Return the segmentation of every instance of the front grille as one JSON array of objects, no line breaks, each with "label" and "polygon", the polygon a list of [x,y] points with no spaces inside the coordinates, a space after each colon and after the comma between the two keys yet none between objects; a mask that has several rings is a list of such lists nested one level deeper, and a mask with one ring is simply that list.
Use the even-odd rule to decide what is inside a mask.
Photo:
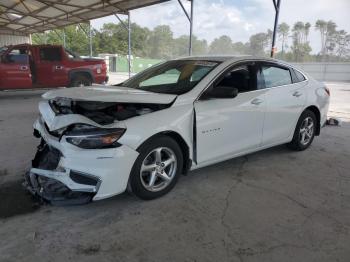
[{"label": "front grille", "polygon": [[57,149],[46,144],[46,143],[43,139],[38,147],[38,149],[34,158],[32,161],[32,167],[37,168],[49,170],[55,170],[57,167],[59,163],[60,159],[62,155],[60,151]]}]

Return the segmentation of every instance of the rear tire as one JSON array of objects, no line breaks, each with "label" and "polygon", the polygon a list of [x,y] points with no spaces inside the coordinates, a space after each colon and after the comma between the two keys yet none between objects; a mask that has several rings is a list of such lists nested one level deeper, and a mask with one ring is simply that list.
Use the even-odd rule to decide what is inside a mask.
[{"label": "rear tire", "polygon": [[129,180],[128,191],[130,191],[138,197],[145,200],[151,200],[162,196],[168,193],[175,185],[182,171],[183,165],[183,155],[180,147],[175,140],[166,136],[161,136],[151,140],[142,145],[139,150],[140,154],[136,160],[132,169]]},{"label": "rear tire", "polygon": [[315,115],[312,111],[308,110],[305,110],[301,115],[297,123],[295,131],[293,136],[293,140],[289,143],[287,145],[290,149],[298,151],[302,151],[306,149],[310,146],[313,141],[315,134],[317,126],[317,119]]},{"label": "rear tire", "polygon": [[71,81],[70,87],[77,87],[90,86],[92,85],[92,81],[90,77],[87,76],[82,74],[78,74],[73,77]]}]

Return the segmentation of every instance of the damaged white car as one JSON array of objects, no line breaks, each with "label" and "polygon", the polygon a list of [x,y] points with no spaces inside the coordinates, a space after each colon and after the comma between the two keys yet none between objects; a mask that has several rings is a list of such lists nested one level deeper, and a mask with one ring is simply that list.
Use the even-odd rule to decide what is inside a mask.
[{"label": "damaged white car", "polygon": [[48,92],[43,95],[44,100],[39,103],[40,116],[34,125],[34,135],[41,139],[36,155],[32,162],[32,167],[26,175],[26,187],[32,192],[51,202],[69,201],[71,203],[81,203],[107,198],[121,193],[128,189],[142,199],[153,199],[164,195],[174,187],[180,175],[194,169],[273,146],[286,143],[293,149],[304,150],[311,144],[315,135],[319,135],[321,127],[325,123],[329,102],[329,90],[323,85],[292,66],[276,60],[247,57],[192,57],[165,62],[147,69],[121,84],[116,86],[66,88]]}]

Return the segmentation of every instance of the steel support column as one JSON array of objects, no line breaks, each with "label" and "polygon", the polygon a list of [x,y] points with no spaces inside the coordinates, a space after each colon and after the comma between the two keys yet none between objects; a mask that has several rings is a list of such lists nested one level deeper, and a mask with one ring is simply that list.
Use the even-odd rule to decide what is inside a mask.
[{"label": "steel support column", "polygon": [[131,76],[131,27],[130,10],[127,15],[128,17],[128,24],[126,25],[122,19],[117,15],[119,14],[114,14],[115,16],[128,33],[128,74],[130,78]]},{"label": "steel support column", "polygon": [[63,28],[62,32],[63,30],[63,45],[65,49],[66,47],[66,38],[65,29]]},{"label": "steel support column", "polygon": [[194,6],[193,4],[194,0],[189,0],[191,4],[190,11],[190,15],[189,15],[184,6],[181,0],[178,0],[178,1],[186,16],[190,23],[190,28],[189,45],[189,54],[191,57],[192,53],[192,47],[193,41],[192,43],[193,37],[192,38],[193,33],[193,16]]},{"label": "steel support column", "polygon": [[193,35],[192,37],[193,33],[193,10],[194,6],[193,1],[195,0],[190,0],[191,4],[191,12],[190,27],[190,34],[189,49],[189,53],[190,57],[192,55],[193,43]]},{"label": "steel support column", "polygon": [[131,25],[130,14],[130,10],[128,13],[128,67],[129,79],[131,76]]},{"label": "steel support column", "polygon": [[89,56],[92,57],[92,28],[90,20],[89,23],[89,30],[87,31],[82,27],[80,23],[78,24],[79,28],[83,31],[89,40]]},{"label": "steel support column", "polygon": [[92,57],[92,29],[91,22],[89,22],[89,45],[90,53],[90,57]]},{"label": "steel support column", "polygon": [[275,45],[276,39],[277,30],[278,24],[279,14],[280,8],[280,4],[281,0],[272,0],[274,5],[275,11],[275,17],[274,26],[272,42],[271,53],[271,57],[275,57],[274,56],[276,49]]}]

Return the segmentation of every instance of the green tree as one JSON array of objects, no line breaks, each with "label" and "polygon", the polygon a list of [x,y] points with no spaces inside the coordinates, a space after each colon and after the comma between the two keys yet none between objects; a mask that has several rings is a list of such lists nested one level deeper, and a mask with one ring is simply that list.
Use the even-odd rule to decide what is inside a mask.
[{"label": "green tree", "polygon": [[[32,35],[33,44],[45,44],[60,45],[64,45],[64,41],[66,44],[66,48],[80,55],[89,55],[89,40],[88,36],[89,30],[89,24],[81,24],[79,25],[74,25],[68,26],[63,29],[59,29],[53,30],[43,33],[37,33]],[[99,32],[93,29],[92,33],[93,37]]]},{"label": "green tree", "polygon": [[[315,26],[316,30],[320,32],[321,38],[321,50],[319,55],[310,55],[311,49],[308,38],[311,28],[311,23],[299,21],[295,23],[291,29],[287,23],[281,23],[278,27],[278,33],[282,46],[282,52],[277,53],[277,57],[287,60],[294,61],[317,61],[324,60],[325,56],[330,61],[350,61],[350,36],[346,31],[342,30],[337,31],[337,25],[331,21],[317,20]],[[188,52],[189,36],[185,35],[175,38],[169,26],[163,25],[157,27],[152,30],[132,22],[131,27],[131,49],[134,56],[163,59],[169,59],[175,57],[187,56]],[[272,35],[272,30],[266,32],[262,32],[252,35],[247,43],[239,42],[233,42],[229,36],[224,35],[215,39],[208,45],[206,40],[199,39],[194,34],[193,39],[193,55],[209,54],[250,54],[262,56],[266,56],[271,43]],[[92,29],[93,56],[96,56],[101,53],[109,53],[123,55],[128,54],[128,33],[122,23],[106,23],[99,29]],[[80,26],[76,25],[64,27],[66,47],[80,55],[89,55],[89,40],[88,36],[89,28],[89,24],[81,24]],[[35,34],[32,35],[32,40],[34,44],[56,44],[63,45],[63,29],[56,29],[45,33]],[[292,38],[292,44],[289,52],[286,52],[289,34]]]},{"label": "green tree", "polygon": [[343,60],[350,56],[350,35],[344,30],[338,30],[334,35],[334,40],[335,46],[334,51],[334,55],[338,56],[339,60]]},{"label": "green tree", "polygon": [[209,53],[212,54],[232,54],[233,50],[232,41],[230,37],[226,35],[224,35],[222,36],[214,39],[212,43],[210,44],[209,49]]},{"label": "green tree", "polygon": [[155,27],[153,31],[150,33],[150,37],[148,41],[149,47],[150,45],[150,50],[149,54],[151,58],[168,59],[172,57],[173,55],[173,33],[168,25],[161,25],[156,27]]},{"label": "green tree", "polygon": [[248,49],[249,51],[249,43],[245,43],[245,44],[242,42],[236,42],[232,44],[233,52],[235,54],[242,55],[247,54],[249,53]]},{"label": "green tree", "polygon": [[173,47],[173,55],[174,57],[178,57],[187,56],[189,52],[188,50],[189,42],[189,36],[185,35],[183,35],[179,37],[175,39],[174,38]]},{"label": "green tree", "polygon": [[198,37],[193,35],[193,55],[203,55],[208,53],[208,44],[206,40],[201,40],[197,38]]},{"label": "green tree", "polygon": [[323,20],[317,20],[315,25],[316,31],[317,29],[320,33],[321,39],[321,54],[324,58],[328,52],[333,50],[335,46],[334,39],[335,39],[336,29],[337,25],[332,21],[331,20],[327,22]]},{"label": "green tree", "polygon": [[306,24],[305,22],[304,28],[305,34],[304,32],[305,36],[305,40],[303,41],[307,42],[308,41],[308,37],[310,32],[311,25],[308,21]]},{"label": "green tree", "polygon": [[[173,40],[173,56],[176,57],[188,56],[189,52],[189,36],[187,35],[183,35]],[[199,40],[194,34],[192,37],[192,54],[195,55],[202,55],[207,53],[208,46],[206,40]]]},{"label": "green tree", "polygon": [[285,49],[289,46],[287,45],[288,39],[290,28],[290,26],[286,23],[282,23],[278,25],[277,32],[282,42],[281,45],[282,56],[284,55]]},{"label": "green tree", "polygon": [[320,31],[321,41],[321,54],[324,55],[325,55],[325,51],[326,51],[325,47],[325,43],[327,28],[327,22],[323,20],[317,20],[315,24],[315,28]]},{"label": "green tree", "polygon": [[310,23],[304,23],[300,21],[299,21],[294,24],[292,31],[293,33],[292,38],[293,36],[293,44],[291,48],[294,55],[295,62],[296,61],[304,61],[306,57],[308,57],[310,53],[312,50],[309,44],[308,40],[308,36],[310,27]]},{"label": "green tree", "polygon": [[252,35],[249,40],[249,53],[253,55],[262,56],[266,56],[266,48],[268,47],[271,40],[271,31],[270,29],[267,33],[263,33],[263,32]]}]

